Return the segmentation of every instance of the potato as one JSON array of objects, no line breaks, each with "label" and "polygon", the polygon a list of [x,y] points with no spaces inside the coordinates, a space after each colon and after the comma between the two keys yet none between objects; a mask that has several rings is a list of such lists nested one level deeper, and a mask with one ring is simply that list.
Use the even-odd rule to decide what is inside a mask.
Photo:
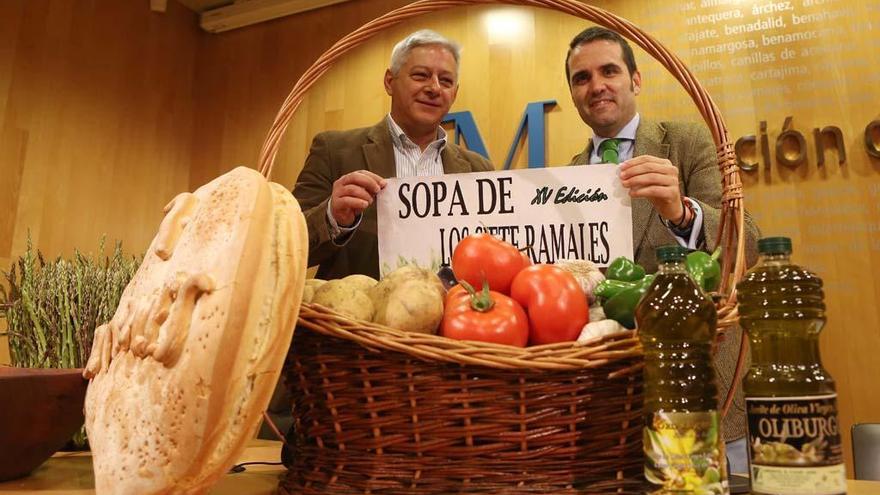
[{"label": "potato", "polygon": [[361,274],[355,274],[344,277],[340,280],[350,284],[354,287],[366,293],[370,289],[379,283],[377,280],[369,276]]},{"label": "potato", "polygon": [[326,280],[320,279],[306,279],[304,285],[304,289],[302,298],[302,302],[307,303],[311,303],[317,288],[326,283]]},{"label": "potato", "polygon": [[443,296],[430,281],[415,279],[410,279],[399,284],[387,297],[385,306],[381,307],[376,322],[404,331],[424,333],[436,333],[443,316]]},{"label": "potato", "polygon": [[302,301],[304,303],[311,303],[315,293],[315,286],[305,285],[303,290]]},{"label": "potato", "polygon": [[305,286],[308,287],[312,287],[316,289],[327,282],[326,280],[320,279],[306,279],[305,282]]},{"label": "potato", "polygon": [[374,315],[374,305],[364,291],[358,289],[357,285],[340,279],[328,281],[316,289],[311,302],[325,306],[353,318],[371,321]]},{"label": "potato", "polygon": [[413,265],[405,265],[390,273],[375,286],[367,292],[370,297],[377,312],[381,312],[386,305],[389,294],[393,292],[399,285],[411,280],[418,280],[423,281],[434,287],[442,299],[445,294],[445,288],[437,275],[429,270],[423,269]]}]

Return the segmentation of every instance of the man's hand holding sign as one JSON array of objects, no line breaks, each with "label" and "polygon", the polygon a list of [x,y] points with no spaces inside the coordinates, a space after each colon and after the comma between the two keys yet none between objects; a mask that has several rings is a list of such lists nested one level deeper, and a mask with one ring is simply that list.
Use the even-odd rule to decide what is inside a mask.
[{"label": "man's hand holding sign", "polygon": [[339,226],[348,227],[352,226],[365,209],[372,204],[376,195],[385,185],[385,179],[367,170],[357,170],[341,177],[333,183],[330,204],[330,213]]},{"label": "man's hand holding sign", "polygon": [[620,177],[623,186],[627,188],[631,198],[644,198],[649,200],[662,218],[672,221],[679,219],[686,215],[687,210],[683,205],[679,182],[679,169],[667,159],[659,158],[648,155],[642,155],[627,160],[620,165]]}]

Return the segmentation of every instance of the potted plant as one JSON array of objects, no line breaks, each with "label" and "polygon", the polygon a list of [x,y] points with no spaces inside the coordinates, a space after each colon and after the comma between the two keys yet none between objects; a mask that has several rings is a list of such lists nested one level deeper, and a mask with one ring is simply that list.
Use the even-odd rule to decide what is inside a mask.
[{"label": "potted plant", "polygon": [[98,255],[94,257],[75,251],[73,258],[47,261],[28,239],[26,252],[4,273],[5,284],[0,283],[0,318],[5,319],[12,366],[0,366],[0,397],[9,398],[0,409],[0,472],[0,481],[26,475],[71,439],[74,447],[84,448],[86,444],[82,410],[87,381],[81,378],[81,370],[88,358],[95,329],[112,318],[124,289],[138,268],[140,260],[123,254],[121,244],[117,243],[112,256],[105,256],[103,238]]}]

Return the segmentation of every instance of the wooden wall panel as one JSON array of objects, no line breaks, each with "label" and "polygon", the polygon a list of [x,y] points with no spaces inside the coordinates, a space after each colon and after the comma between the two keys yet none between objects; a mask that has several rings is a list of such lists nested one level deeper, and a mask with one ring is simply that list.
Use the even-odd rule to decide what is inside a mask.
[{"label": "wooden wall panel", "polygon": [[[0,365],[5,364],[10,364],[11,360],[9,352],[8,340],[6,336],[0,336]],[[0,323],[0,331],[5,331],[6,326],[4,321],[3,323]]]},{"label": "wooden wall panel", "polygon": [[[190,179],[190,187],[195,187],[238,165],[255,166],[261,146],[275,115],[298,77],[332,44],[367,21],[408,3],[403,0],[356,0],[216,35],[203,37],[199,50],[196,85],[199,89],[195,104],[197,121]],[[292,185],[300,166],[288,161],[290,157],[278,157],[286,164],[276,172],[274,179],[286,185]],[[332,110],[316,114],[321,128],[333,128],[344,124],[331,118]],[[373,64],[360,62],[373,70],[385,63],[378,59]],[[340,110],[342,102],[337,100],[332,109]],[[363,112],[369,119],[380,118]]]},{"label": "wooden wall panel", "polygon": [[[148,3],[108,0],[11,0],[0,2],[0,265],[5,271],[13,258],[24,251],[28,234],[46,256],[72,255],[74,249],[95,252],[102,234],[110,241],[121,240],[127,252],[136,253],[145,250],[162,216],[162,208],[176,193],[187,188],[193,124],[193,105],[196,51],[201,33],[195,14],[171,1],[165,14],[150,12]],[[8,361],[3,340],[0,362]]]},{"label": "wooden wall panel", "polygon": [[192,125],[192,104],[195,54],[199,32],[193,25],[195,15],[173,3],[167,15],[151,14],[142,6],[128,2],[5,1],[2,8],[19,5],[20,27],[13,60],[0,62],[11,67],[4,112],[0,115],[4,140],[3,171],[21,175],[17,183],[4,183],[11,191],[13,229],[9,229],[9,216],[4,216],[6,228],[0,236],[7,243],[0,256],[21,252],[29,229],[36,245],[49,255],[95,247],[101,234],[124,241],[128,251],[144,250],[166,201],[186,184]]}]

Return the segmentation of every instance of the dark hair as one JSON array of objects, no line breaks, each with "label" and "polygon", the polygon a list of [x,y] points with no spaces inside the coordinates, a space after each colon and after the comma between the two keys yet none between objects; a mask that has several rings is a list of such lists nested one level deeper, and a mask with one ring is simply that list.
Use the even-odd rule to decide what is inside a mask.
[{"label": "dark hair", "polygon": [[632,48],[624,38],[614,31],[598,26],[594,26],[584,30],[574,37],[570,43],[565,62],[566,81],[570,86],[570,70],[568,64],[572,51],[580,45],[592,42],[598,40],[605,40],[618,43],[621,47],[623,59],[629,71],[630,77],[636,72],[637,68]]}]

